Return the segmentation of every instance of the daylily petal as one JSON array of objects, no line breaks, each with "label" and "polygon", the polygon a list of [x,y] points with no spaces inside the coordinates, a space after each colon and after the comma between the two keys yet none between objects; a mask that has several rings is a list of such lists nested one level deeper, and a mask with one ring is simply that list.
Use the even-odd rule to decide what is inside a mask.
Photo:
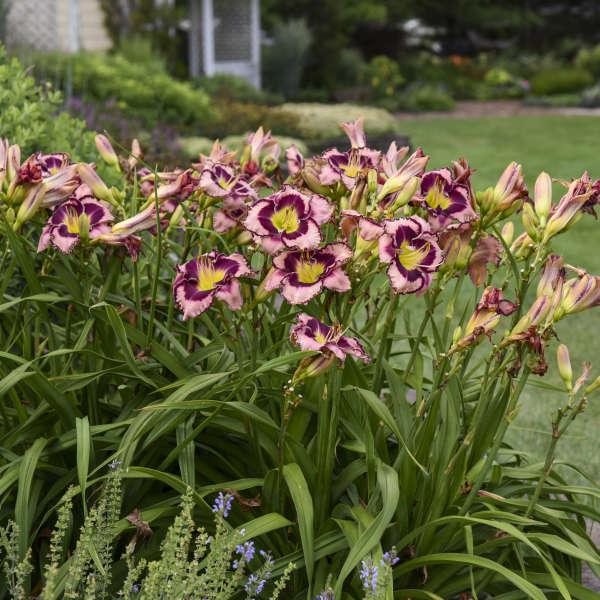
[{"label": "daylily petal", "polygon": [[311,285],[294,285],[288,280],[283,280],[281,287],[281,291],[284,298],[291,304],[305,304],[320,293],[324,284],[320,280]]},{"label": "daylily petal", "polygon": [[336,268],[323,279],[323,285],[327,288],[339,292],[345,292],[351,289],[351,283],[347,275],[341,268]]}]

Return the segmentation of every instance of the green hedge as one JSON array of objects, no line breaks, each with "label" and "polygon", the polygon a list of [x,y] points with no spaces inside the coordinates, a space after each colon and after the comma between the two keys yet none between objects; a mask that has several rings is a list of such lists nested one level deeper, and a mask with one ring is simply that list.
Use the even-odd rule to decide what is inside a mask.
[{"label": "green hedge", "polygon": [[546,95],[571,93],[580,91],[592,85],[594,81],[592,76],[588,71],[578,68],[563,67],[565,68],[558,68],[548,69],[538,72],[531,80],[531,90],[533,94],[542,96]]}]

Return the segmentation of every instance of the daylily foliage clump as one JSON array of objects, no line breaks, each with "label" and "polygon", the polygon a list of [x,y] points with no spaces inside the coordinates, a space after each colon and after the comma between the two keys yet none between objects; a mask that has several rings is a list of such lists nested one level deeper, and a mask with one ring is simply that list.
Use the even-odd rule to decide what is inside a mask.
[{"label": "daylily foliage clump", "polygon": [[[575,382],[566,345],[555,343],[557,321],[600,304],[600,278],[568,264],[552,250],[552,242],[600,202],[600,184],[585,173],[571,181],[555,181],[542,172],[530,195],[519,163],[510,163],[492,188],[475,190],[472,168],[464,158],[434,170],[422,148],[369,148],[361,119],[342,125],[350,144],[308,158],[292,147],[284,151],[268,131],[253,132],[239,157],[216,141],[211,152],[186,167],[167,172],[145,163],[138,142],[120,157],[104,134],[96,137],[99,153],[118,185],[107,185],[93,164],[72,164],[67,154],[35,154],[22,162],[18,146],[0,143],[0,193],[2,218],[0,336],[0,364],[19,375],[0,381],[4,401],[1,497],[5,508],[16,501],[23,553],[41,529],[51,525],[55,507],[69,485],[77,485],[83,502],[95,490],[102,467],[118,460],[125,480],[124,506],[140,521],[146,512],[157,533],[181,491],[190,488],[198,519],[206,521],[215,493],[236,501],[229,520],[237,527],[247,527],[278,559],[269,568],[279,576],[291,562],[297,566],[288,586],[289,597],[443,598],[510,597],[587,597],[580,586],[581,562],[599,564],[583,518],[598,515],[577,496],[598,494],[594,483],[573,487],[554,466],[558,440],[600,386],[587,363]],[[506,444],[506,433],[519,408],[525,384],[548,371],[555,344],[565,403],[553,416],[545,464],[532,463]],[[30,478],[18,474],[22,463],[48,482],[43,498]],[[24,493],[40,499],[30,510],[22,510]],[[153,545],[141,546],[139,553],[152,561]],[[114,533],[126,543],[127,524]],[[31,432],[41,436],[32,444],[23,442]],[[93,560],[85,568],[96,578]]]}]

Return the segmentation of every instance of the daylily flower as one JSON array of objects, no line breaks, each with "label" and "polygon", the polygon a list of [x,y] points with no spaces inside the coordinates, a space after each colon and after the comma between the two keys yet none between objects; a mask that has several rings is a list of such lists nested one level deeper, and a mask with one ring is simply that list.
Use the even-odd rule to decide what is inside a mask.
[{"label": "daylily flower", "polygon": [[441,229],[454,222],[463,223],[476,219],[476,214],[471,205],[470,190],[468,185],[463,182],[457,182],[449,169],[444,168],[437,170],[431,171],[424,174],[421,179],[420,199],[425,205],[431,215],[435,229]]},{"label": "daylily flower", "polygon": [[575,180],[570,184],[566,193],[561,199],[556,207],[551,210],[542,238],[542,242],[546,242],[555,235],[565,230],[579,218],[583,207],[592,195],[593,191],[588,174],[585,172],[581,178]]},{"label": "daylily flower", "polygon": [[349,139],[352,147],[358,149],[366,147],[366,138],[364,130],[364,118],[360,117],[354,121],[342,123],[340,126]]},{"label": "daylily flower", "polygon": [[17,183],[38,183],[47,178],[57,173],[69,164],[69,155],[65,153],[44,154],[39,151],[29,157],[20,167],[17,176]]},{"label": "daylily flower", "polygon": [[302,349],[334,354],[339,360],[344,361],[347,355],[352,355],[366,362],[371,361],[361,343],[355,338],[343,335],[343,330],[340,325],[329,326],[305,313],[298,313],[296,322],[290,331],[291,342]]},{"label": "daylily flower", "polygon": [[290,186],[284,185],[279,191],[254,203],[250,209],[244,223],[245,228],[252,233],[254,238],[268,253],[272,254],[284,248],[297,248],[305,250],[315,248],[322,242],[322,236],[320,226],[327,222],[332,216],[334,208],[321,196],[304,194]]},{"label": "daylily flower", "polygon": [[379,257],[380,261],[389,265],[387,273],[394,292],[404,294],[424,291],[431,283],[431,273],[435,272],[441,264],[443,259],[443,254],[428,223],[418,216],[393,220],[386,220],[383,225],[384,233],[379,239]]},{"label": "daylily flower", "polygon": [[273,138],[270,131],[264,132],[263,128],[259,127],[258,131],[248,134],[247,143],[240,160],[240,164],[244,172],[250,175],[254,175],[261,169],[270,172],[277,167],[281,149],[277,140]]},{"label": "daylily flower", "polygon": [[489,337],[494,332],[494,328],[498,325],[502,316],[507,316],[513,313],[519,306],[504,298],[501,290],[493,287],[486,287],[478,304],[473,314],[469,320],[462,335],[453,345],[449,350],[449,354],[477,343],[481,340],[484,335]]},{"label": "daylily flower", "polygon": [[302,155],[298,150],[295,145],[291,145],[286,151],[286,160],[289,173],[292,177],[300,173],[304,167],[304,159]]},{"label": "daylily flower", "polygon": [[528,191],[523,178],[521,165],[515,162],[511,162],[506,168],[494,188],[489,188],[481,192],[476,195],[476,202],[481,214],[486,220],[486,222],[492,221],[498,217],[506,217],[513,213],[521,207],[523,201],[528,199]]},{"label": "daylily flower", "polygon": [[139,252],[141,248],[142,242],[141,238],[126,232],[116,232],[111,231],[104,233],[102,233],[90,241],[92,244],[97,245],[103,244],[113,246],[119,246],[124,247],[129,254],[133,263],[137,260]]},{"label": "daylily flower", "polygon": [[248,213],[248,206],[241,197],[235,196],[224,198],[220,208],[214,213],[213,228],[217,233],[225,233],[235,227],[243,225],[243,221]]},{"label": "daylily flower", "polygon": [[214,198],[236,197],[256,199],[256,193],[249,184],[232,166],[219,163],[215,163],[206,167],[202,172],[199,185],[202,190],[208,195]]},{"label": "daylily flower", "polygon": [[92,195],[87,185],[81,185],[72,197],[63,203],[54,210],[43,230],[38,245],[38,252],[44,251],[51,243],[63,253],[70,253],[78,243],[94,239],[104,233],[110,232],[111,228],[109,224],[114,218],[108,208]]},{"label": "daylily flower", "polygon": [[325,288],[339,292],[348,291],[351,287],[349,278],[342,269],[342,265],[348,261],[352,255],[351,249],[345,243],[331,243],[319,249],[307,250],[293,250],[285,251],[273,258],[273,268],[264,281],[264,291],[269,292],[279,288],[285,299],[292,304],[305,304],[321,292]]},{"label": "daylily flower", "polygon": [[341,181],[348,190],[352,190],[360,178],[366,177],[367,173],[370,169],[376,169],[380,154],[378,151],[366,148],[354,149],[348,152],[341,152],[334,148],[322,153],[322,158],[326,161],[319,171],[319,181],[322,185],[331,186]]},{"label": "daylily flower", "polygon": [[582,270],[578,277],[567,280],[562,287],[562,297],[554,315],[554,321],[557,321],[567,315],[577,313],[592,307],[600,305],[600,277],[591,275]]},{"label": "daylily flower", "polygon": [[212,304],[216,298],[226,303],[231,310],[239,310],[242,305],[241,287],[237,278],[253,274],[245,258],[239,253],[227,255],[214,251],[195,258],[182,265],[177,265],[177,274],[173,284],[173,291],[175,299],[183,312],[184,319],[197,316],[207,310]]},{"label": "daylily flower", "polygon": [[[381,165],[384,173],[388,178],[397,174],[400,161],[408,154],[409,148],[408,146],[398,148],[395,141],[390,144],[386,153],[381,158]],[[423,156],[422,150],[420,148],[416,150]],[[423,164],[423,171],[425,167]],[[409,159],[407,163],[411,160]]]}]

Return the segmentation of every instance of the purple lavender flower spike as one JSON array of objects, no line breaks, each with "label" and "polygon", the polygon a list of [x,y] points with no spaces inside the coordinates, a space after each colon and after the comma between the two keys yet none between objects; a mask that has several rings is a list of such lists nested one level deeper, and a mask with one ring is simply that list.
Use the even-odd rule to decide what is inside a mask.
[{"label": "purple lavender flower spike", "polygon": [[231,510],[232,505],[233,501],[233,496],[230,494],[223,494],[223,492],[219,492],[213,504],[212,509],[213,513],[220,513],[224,518],[228,517]]}]

